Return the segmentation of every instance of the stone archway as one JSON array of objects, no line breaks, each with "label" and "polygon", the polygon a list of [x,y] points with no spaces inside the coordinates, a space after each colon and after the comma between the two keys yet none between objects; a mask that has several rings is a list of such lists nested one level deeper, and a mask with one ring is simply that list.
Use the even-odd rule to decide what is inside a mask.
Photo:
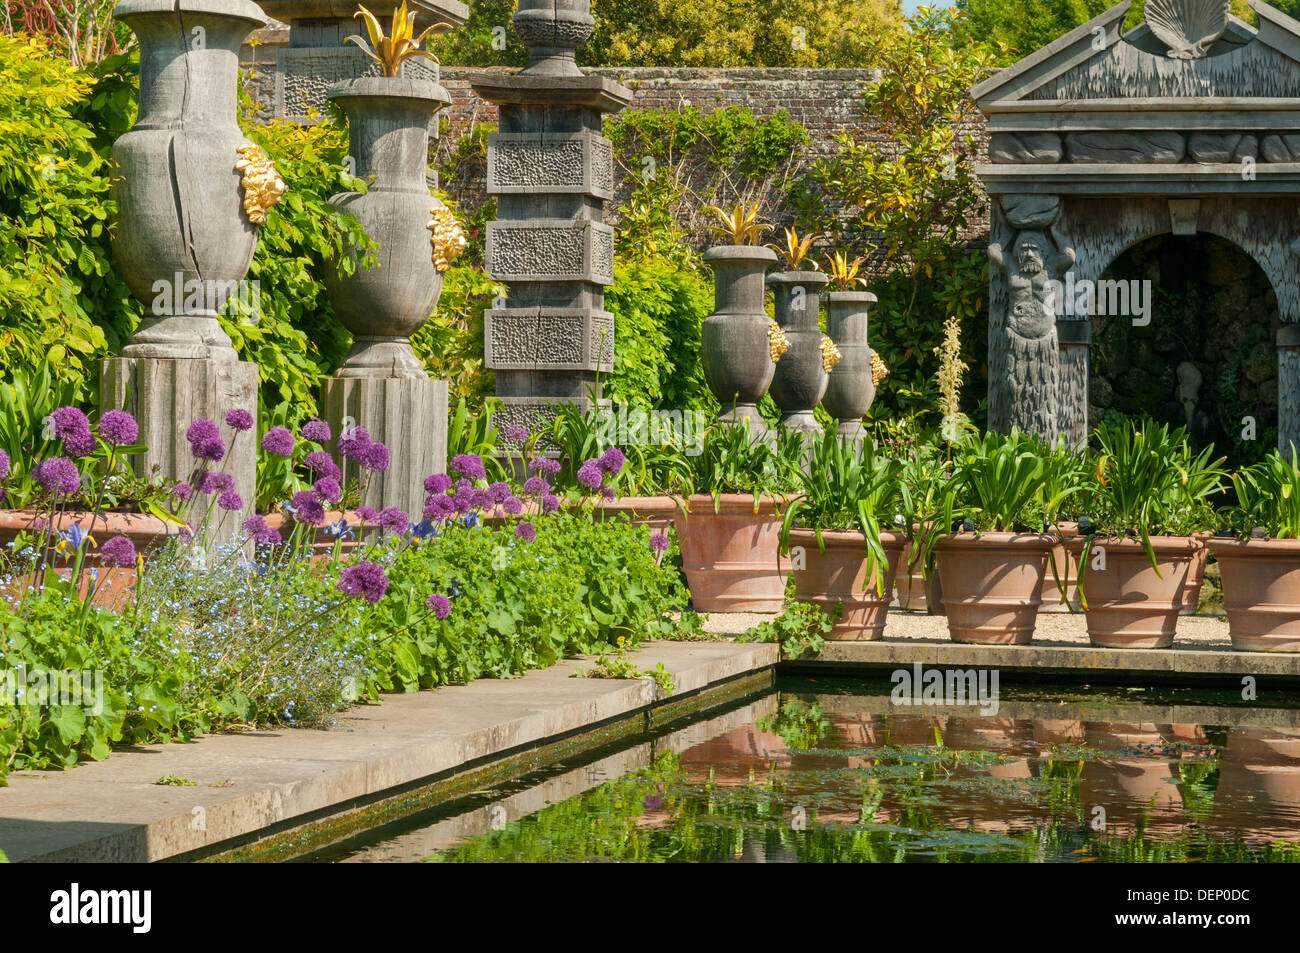
[{"label": "stone archway", "polygon": [[[1278,444],[1300,443],[1300,82],[1300,25],[1259,0],[1250,0],[1260,19],[1258,30],[1226,14],[1219,35],[1208,46],[1177,50],[1144,24],[1121,36],[1120,31],[1129,3],[1122,3],[977,86],[973,93],[988,119],[990,163],[977,169],[992,198],[990,247],[989,424],[995,430],[1017,427],[1082,444],[1088,433],[1089,316],[1059,309],[1053,283],[1095,283],[1123,250],[1155,235],[1213,233],[1240,247],[1265,273],[1274,291],[1282,324],[1276,336]],[[1016,250],[1025,244],[1041,249],[1038,255]]]},{"label": "stone archway", "polygon": [[1187,236],[1167,232],[1133,244],[1107,266],[1101,278],[1140,298],[1147,316],[1123,317],[1095,313],[1091,316],[1088,379],[1088,425],[1091,430],[1109,411],[1127,415],[1146,413],[1171,426],[1186,426],[1196,449],[1212,442],[1233,466],[1255,462],[1276,442],[1278,392],[1275,341],[1281,323],[1272,286],[1262,269],[1241,247],[1206,231]]}]

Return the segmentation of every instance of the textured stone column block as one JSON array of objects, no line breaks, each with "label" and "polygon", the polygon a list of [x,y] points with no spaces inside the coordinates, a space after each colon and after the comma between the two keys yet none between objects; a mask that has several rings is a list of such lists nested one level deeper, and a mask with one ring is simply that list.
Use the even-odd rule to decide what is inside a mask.
[{"label": "textured stone column block", "polygon": [[[506,397],[497,399],[503,404],[493,418],[493,424],[501,434],[507,426],[516,424],[522,426],[531,433],[535,432],[539,426],[549,427],[556,417],[556,405],[561,403],[576,406],[584,415],[599,406],[589,398],[581,397]],[[601,400],[598,404],[602,407],[610,406],[609,400]]]},{"label": "textured stone column block", "polygon": [[387,471],[371,475],[368,482],[351,461],[342,461],[345,482],[360,475],[366,487],[363,503],[378,510],[388,506],[399,506],[418,522],[425,498],[423,483],[425,476],[446,470],[448,387],[447,381],[422,380],[401,378],[332,378],[324,384],[323,397],[327,418],[336,439],[350,427],[361,427],[368,431],[372,438],[385,444],[391,450],[391,464]]},{"label": "textured stone column block", "polygon": [[[381,67],[350,42],[346,47],[285,48],[276,52],[274,116],[301,123],[322,119],[326,113],[328,89],[337,82],[381,74]],[[430,59],[412,59],[403,64],[402,77],[415,80],[440,81],[440,67]],[[438,124],[436,119],[429,124],[430,136],[436,139]],[[355,32],[364,36],[364,28],[358,20]]]},{"label": "textured stone column block", "polygon": [[486,192],[490,195],[523,193],[530,194],[582,194],[608,200],[613,197],[613,161],[611,140],[589,133],[562,135],[543,133],[496,133],[489,136]]},{"label": "textured stone column block", "polygon": [[487,270],[497,280],[515,282],[540,281],[585,281],[606,286],[613,283],[614,234],[611,226],[590,221],[538,218],[519,222],[498,220],[488,223],[486,248]]},{"label": "textured stone column block", "polygon": [[579,308],[522,308],[518,309],[492,309],[485,312],[486,366],[491,369],[514,370],[578,370],[612,372],[614,348],[614,317],[609,312]]},{"label": "textured stone column block", "polygon": [[[246,512],[251,510],[255,493],[257,451],[255,430],[236,435],[224,422],[229,411],[242,408],[257,416],[258,368],[251,362],[137,358],[110,358],[103,361],[101,373],[101,411],[124,408],[135,416],[140,426],[140,440],[148,449],[130,460],[135,473],[148,476],[157,467],[158,477],[188,482],[197,466],[184,433],[196,418],[216,422],[229,449],[225,469],[235,477],[235,488],[245,503]],[[240,521],[229,517],[221,527],[220,538],[230,538]]]}]

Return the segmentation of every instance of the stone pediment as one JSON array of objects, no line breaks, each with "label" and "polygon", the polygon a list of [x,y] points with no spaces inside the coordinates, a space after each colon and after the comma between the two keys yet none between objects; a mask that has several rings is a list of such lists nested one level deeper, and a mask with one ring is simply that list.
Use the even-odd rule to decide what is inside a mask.
[{"label": "stone pediment", "polygon": [[1227,14],[1224,3],[1216,26],[1214,0],[1150,0],[1147,19],[1155,8],[1201,21],[1172,24],[1192,38],[1182,44],[1170,31],[1171,14],[1154,13],[1156,30],[1148,22],[1121,33],[1131,3],[1126,0],[974,87],[972,95],[987,119],[990,164],[977,170],[991,192],[1090,192],[1094,194],[1197,194],[1232,191],[1259,194],[1300,192],[1300,23],[1259,0],[1249,0],[1260,20],[1257,28]]}]

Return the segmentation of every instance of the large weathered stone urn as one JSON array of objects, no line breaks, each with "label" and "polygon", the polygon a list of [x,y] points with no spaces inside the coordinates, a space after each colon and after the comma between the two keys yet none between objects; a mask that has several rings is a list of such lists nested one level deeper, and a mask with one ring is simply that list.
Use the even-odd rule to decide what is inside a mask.
[{"label": "large weathered stone urn", "polygon": [[704,260],[713,268],[715,277],[715,311],[702,324],[702,361],[706,382],[721,405],[720,422],[733,424],[748,420],[751,434],[756,437],[767,434],[767,424],[757,410],[757,404],[772,383],[775,367],[771,354],[768,330],[771,322],[765,311],[764,274],[777,255],[769,248],[747,245],[714,246],[704,252]]},{"label": "large weathered stone urn", "polygon": [[451,100],[443,86],[426,80],[401,77],[367,76],[333,85],[328,98],[337,101],[348,117],[350,148],[356,176],[370,183],[367,193],[347,192],[332,196],[330,204],[355,216],[380,247],[373,252],[378,260],[369,270],[359,265],[349,276],[336,269],[326,274],[326,286],[338,318],[354,337],[353,348],[337,373],[338,377],[389,377],[427,380],[427,373],[411,347],[409,337],[427,321],[441,295],[442,275],[434,260],[438,233],[429,231],[430,216],[447,215],[444,204],[431,194],[426,179],[430,119]]},{"label": "large weathered stone urn", "polygon": [[113,189],[119,213],[113,235],[114,258],[124,281],[149,312],[122,352],[124,358],[236,360],[236,354],[215,316],[220,304],[235,294],[252,261],[258,228],[245,209],[239,148],[254,148],[242,135],[237,124],[237,83],[240,47],[245,36],[268,21],[259,7],[248,0],[125,0],[114,9],[115,18],[127,24],[138,37],[140,48],[139,116],[134,127],[115,142],[112,152],[117,167]]},{"label": "large weathered stone urn", "polygon": [[860,440],[866,434],[861,419],[873,402],[876,390],[872,372],[873,351],[868,344],[868,310],[878,300],[873,293],[854,291],[834,291],[823,296],[826,307],[828,332],[840,352],[840,360],[830,372],[828,385],[822,403],[826,410],[839,421],[837,432],[842,437]]},{"label": "large weathered stone urn", "polygon": [[814,409],[824,396],[828,383],[828,375],[823,365],[822,335],[819,325],[819,302],[822,289],[830,278],[818,271],[783,271],[768,275],[765,282],[774,289],[775,318],[784,333],[789,345],[777,363],[769,391],[775,404],[781,411],[781,427],[812,435],[821,435],[821,427],[815,420]]}]

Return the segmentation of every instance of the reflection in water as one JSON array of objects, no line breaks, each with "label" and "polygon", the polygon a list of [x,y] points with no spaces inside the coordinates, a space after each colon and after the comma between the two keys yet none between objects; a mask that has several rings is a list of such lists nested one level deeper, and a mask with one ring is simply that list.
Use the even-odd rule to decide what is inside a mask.
[{"label": "reflection in water", "polygon": [[[489,827],[481,809],[345,855],[347,860],[520,861],[727,861],[761,863],[836,861],[1298,861],[1300,851],[1300,714],[1279,713],[1292,727],[1236,727],[1158,722],[1176,710],[1131,707],[1110,720],[1105,709],[1075,711],[1076,718],[1033,717],[1058,712],[1053,705],[1002,705],[1007,717],[896,713],[884,695],[816,695],[800,692],[769,695],[739,709],[563,772],[506,799],[493,809],[509,820]],[[1222,708],[1211,711],[1221,722],[1233,716]],[[1117,720],[1135,714],[1156,720]]]}]

